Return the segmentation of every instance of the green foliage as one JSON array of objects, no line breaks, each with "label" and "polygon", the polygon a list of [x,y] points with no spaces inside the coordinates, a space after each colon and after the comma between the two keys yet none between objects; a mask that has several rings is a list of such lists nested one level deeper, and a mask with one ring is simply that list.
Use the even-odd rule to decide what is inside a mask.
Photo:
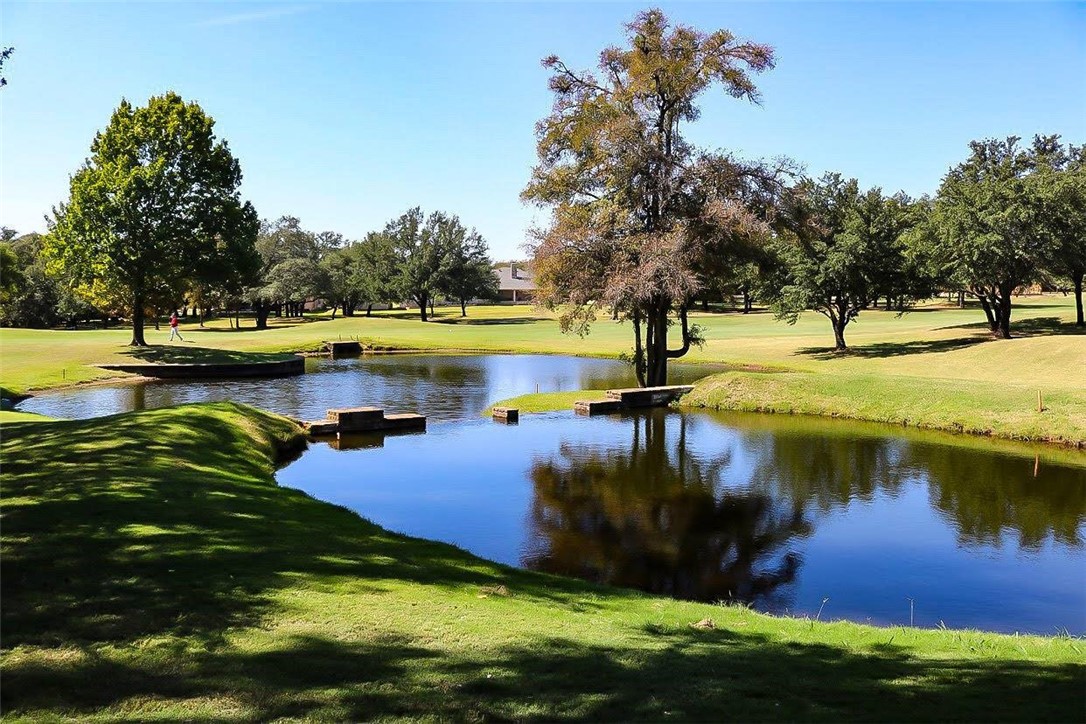
[{"label": "green foliage", "polygon": [[285,305],[289,316],[300,316],[306,298],[328,295],[332,290],[328,267],[321,264],[322,260],[340,248],[344,241],[342,236],[333,232],[313,233],[303,228],[299,219],[291,216],[283,216],[273,222],[263,222],[255,244],[257,259],[251,279],[253,283],[244,289],[243,296],[252,304],[257,315],[257,328],[266,329],[268,315],[273,308],[280,309]]},{"label": "green foliage", "polygon": [[70,290],[62,278],[47,272],[46,261],[43,256],[44,238],[39,234],[34,232],[16,237],[10,233],[11,243],[4,245],[11,255],[3,262],[11,267],[0,271],[0,278],[14,282],[7,290],[0,302],[0,323],[7,326],[45,328],[80,319],[87,319],[101,315],[96,309]]},{"label": "green foliage", "polygon": [[[750,75],[773,67],[773,51],[768,46],[739,41],[725,29],[708,34],[686,26],[671,26],[661,10],[642,11],[626,28],[628,47],[606,49],[600,55],[599,76],[572,70],[554,55],[543,62],[553,73],[549,84],[555,98],[552,114],[537,123],[538,161],[522,198],[553,209],[550,227],[540,232],[533,251],[539,302],[559,313],[564,330],[585,334],[600,311],[634,323],[634,364],[639,382],[650,385],[666,384],[668,359],[684,355],[699,338],[687,321],[687,307],[707,282],[707,270],[727,256],[720,251],[736,241],[747,242],[764,234],[741,191],[750,171],[728,157],[717,156],[707,163],[683,135],[682,126],[699,118],[698,98],[713,85],[734,97],[757,101],[757,92]],[[682,346],[670,350],[666,344],[671,315],[677,315],[682,331]]]},{"label": "green foliage", "polygon": [[444,282],[440,291],[446,296],[460,302],[462,316],[466,316],[466,305],[469,300],[476,299],[496,300],[498,296],[497,278],[492,271],[486,241],[475,229],[467,230],[456,216],[446,218],[438,228],[438,241],[444,251],[445,261]]},{"label": "green foliage", "polygon": [[911,256],[906,234],[915,223],[910,200],[902,194],[886,198],[877,187],[861,193],[855,179],[845,180],[838,174],[827,174],[818,181],[804,179],[782,195],[778,215],[778,234],[772,246],[779,263],[765,289],[777,317],[794,324],[803,310],[814,310],[829,318],[833,327],[837,350],[846,349],[845,328],[881,294],[899,311],[904,311],[919,297],[928,296],[920,281],[915,248]]},{"label": "green foliage", "polygon": [[460,303],[462,316],[466,316],[466,303],[473,298],[497,298],[497,281],[492,272],[486,242],[476,230],[466,228],[457,216],[439,211],[431,213],[422,224],[422,212],[417,207],[386,228],[384,233],[391,244],[394,257],[398,292],[419,305],[423,321],[427,319],[425,309],[427,302],[431,304],[439,297],[452,298]]},{"label": "green foliage", "polygon": [[133,344],[142,346],[145,306],[178,300],[187,286],[217,266],[234,262],[238,250],[252,244],[256,230],[256,211],[239,199],[240,167],[226,143],[214,137],[214,122],[196,103],[186,103],[173,92],[151,98],[146,106],[135,108],[125,99],[115,111],[106,129],[95,136],[87,162],[72,176],[70,199],[55,209],[46,248],[53,270],[63,275],[97,306],[121,305],[132,314]]},{"label": "green foliage", "polygon": [[970,142],[970,158],[949,171],[943,181],[936,200],[933,219],[942,241],[942,252],[948,266],[952,266],[968,290],[980,300],[993,333],[1004,338],[1010,338],[1011,298],[1015,289],[1037,279],[1045,259],[1050,258],[1051,237],[1046,232],[1042,209],[1035,183],[1030,180],[1047,148],[1046,139],[1037,136],[1032,147],[1021,148],[1017,137]]},{"label": "green foliage", "polygon": [[1039,138],[1038,170],[1029,177],[1029,186],[1039,206],[1043,234],[1047,237],[1048,249],[1044,264],[1047,272],[1071,281],[1076,297],[1076,325],[1086,326],[1083,307],[1083,279],[1086,274],[1086,146],[1061,146],[1058,135]]}]

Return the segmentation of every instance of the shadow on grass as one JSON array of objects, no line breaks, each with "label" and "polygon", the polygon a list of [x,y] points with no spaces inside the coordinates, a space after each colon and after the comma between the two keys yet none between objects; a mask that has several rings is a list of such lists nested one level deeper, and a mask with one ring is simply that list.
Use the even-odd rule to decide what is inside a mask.
[{"label": "shadow on grass", "polygon": [[[1012,337],[1026,337],[1060,335],[1086,335],[1086,327],[1079,327],[1072,321],[1063,320],[1058,317],[1033,317],[1017,320],[1012,318],[1010,328]],[[939,329],[975,329],[987,333],[989,327],[986,321],[969,323],[938,328]]]},{"label": "shadow on grass", "polygon": [[821,360],[836,359],[845,357],[864,358],[880,358],[937,352],[945,352],[968,347],[989,341],[988,335],[939,340],[919,340],[896,343],[888,342],[852,347],[842,351],[838,351],[831,347],[810,347],[800,348],[797,353]]},{"label": "shadow on grass", "polygon": [[[298,438],[288,422],[229,403],[154,410],[94,420],[4,426],[3,609],[4,686],[0,692],[4,712],[73,716],[141,700],[172,707],[180,719],[201,716],[187,708],[193,700],[216,708],[217,715],[256,720],[295,716],[342,720],[389,718],[485,719],[856,719],[1067,719],[1080,715],[1086,698],[1082,666],[1031,665],[992,660],[921,660],[888,645],[875,650],[790,642],[738,630],[625,629],[621,646],[591,645],[558,636],[512,635],[502,620],[506,600],[495,601],[495,643],[481,633],[479,646],[448,646],[438,629],[419,636],[359,629],[352,639],[309,635],[272,639],[270,647],[235,645],[229,632],[259,628],[279,611],[272,597],[290,586],[328,595],[328,615],[335,616],[334,596],[365,595],[402,581],[425,584],[427,596],[474,586],[507,585],[517,599],[561,612],[596,613],[584,594],[601,591],[586,584],[488,565],[452,547],[388,534],[347,511],[273,484],[268,455]],[[21,655],[20,647],[53,647],[39,655]]]},{"label": "shadow on grass", "polygon": [[[263,416],[283,439],[297,440],[296,429],[284,420],[227,402],[146,411],[90,420],[5,425],[3,442],[4,552],[0,564],[4,586],[3,647],[64,641],[128,642],[163,632],[213,640],[229,627],[255,625],[267,611],[267,593],[288,584],[293,574],[368,581],[390,578],[433,584],[497,584],[504,581],[450,545],[394,537],[341,507],[328,505],[274,483],[267,457],[276,441],[254,438],[252,415]],[[564,589],[561,585],[544,590],[536,584],[540,596]]]},{"label": "shadow on grass", "polygon": [[[286,638],[277,649],[250,652],[225,649],[194,654],[175,652],[168,667],[139,667],[103,658],[86,649],[64,667],[13,664],[5,668],[6,711],[16,713],[38,707],[82,714],[129,699],[220,701],[248,720],[307,718],[331,720],[368,720],[386,718],[436,718],[440,720],[721,720],[753,721],[768,720],[1061,720],[1083,709],[1082,666],[1066,665],[1039,666],[977,659],[920,661],[889,644],[862,653],[830,645],[780,642],[757,634],[693,630],[667,633],[647,631],[635,636],[636,648],[589,645],[556,636],[453,655],[415,643],[403,636],[388,636],[363,643],[309,636]],[[184,668],[183,678],[172,672]]]},{"label": "shadow on grass", "polygon": [[[527,324],[542,321],[541,317],[527,316],[492,318],[487,317],[481,318],[471,316],[470,311],[467,317],[461,316],[458,309],[454,312],[440,312],[428,316],[427,322],[440,324],[487,325],[506,325]],[[383,310],[374,314],[372,318],[405,320],[412,321],[422,321],[418,310],[407,310],[391,311]]]},{"label": "shadow on grass", "polygon": [[167,345],[155,345],[144,347],[132,347],[122,350],[122,355],[144,362],[168,364],[193,364],[206,363],[213,364],[275,362],[291,358],[290,354],[275,354],[197,347],[179,343]]}]

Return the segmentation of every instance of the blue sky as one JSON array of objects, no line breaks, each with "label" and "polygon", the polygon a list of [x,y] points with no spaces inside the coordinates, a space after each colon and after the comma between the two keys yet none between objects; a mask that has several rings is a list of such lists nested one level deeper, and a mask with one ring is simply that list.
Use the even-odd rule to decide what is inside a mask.
[{"label": "blue sky", "polygon": [[[45,230],[44,215],[66,196],[68,177],[86,157],[91,140],[123,96],[137,103],[171,89],[200,102],[243,165],[243,193],[264,217],[294,214],[309,228],[359,237],[414,204],[455,213],[486,236],[496,259],[519,256],[525,228],[542,213],[518,201],[535,157],[533,125],[551,106],[540,58],[554,53],[575,67],[592,67],[601,48],[622,41],[622,24],[648,5],[619,3],[210,3],[22,3],[0,2],[0,43],[17,48],[4,70],[10,84],[0,92],[0,223],[21,231]],[[776,48],[777,67],[759,78],[764,104],[754,107],[716,93],[704,97],[702,120],[688,132],[697,143],[754,157],[791,156],[815,174],[834,169],[868,184],[915,194],[934,191],[947,168],[965,157],[971,138],[1056,132],[1077,143],[1086,142],[1086,3],[747,3],[659,3],[672,20],[710,30],[721,27]]]}]

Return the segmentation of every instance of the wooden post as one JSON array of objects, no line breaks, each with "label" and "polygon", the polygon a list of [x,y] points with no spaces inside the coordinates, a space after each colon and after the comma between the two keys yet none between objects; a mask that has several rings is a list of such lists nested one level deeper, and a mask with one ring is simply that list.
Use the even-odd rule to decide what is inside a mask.
[{"label": "wooden post", "polygon": [[1037,412],[1040,413],[1044,411],[1042,396],[1041,392],[1039,389],[1037,392]]}]

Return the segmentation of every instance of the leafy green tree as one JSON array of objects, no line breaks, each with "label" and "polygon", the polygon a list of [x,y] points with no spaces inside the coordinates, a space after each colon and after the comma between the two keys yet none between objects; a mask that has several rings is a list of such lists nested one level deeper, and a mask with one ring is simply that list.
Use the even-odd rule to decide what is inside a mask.
[{"label": "leafy green tree", "polygon": [[5,241],[0,243],[0,308],[6,307],[25,285],[26,280],[20,268],[18,257],[10,244]]},{"label": "leafy green tree", "polygon": [[357,244],[358,263],[355,269],[355,284],[359,290],[359,300],[367,305],[366,315],[371,316],[373,304],[391,302],[398,294],[398,258],[392,240],[382,232],[369,232],[362,241]]},{"label": "leafy green tree", "polygon": [[426,218],[420,208],[415,207],[389,223],[383,233],[389,239],[396,257],[396,286],[400,294],[419,305],[421,321],[428,321],[428,307],[446,286],[448,263],[446,248],[441,242],[441,228],[449,222],[449,217],[440,212],[433,212]]},{"label": "leafy green tree", "polygon": [[[240,201],[241,169],[225,142],[214,137],[214,121],[195,103],[186,103],[173,92],[151,98],[146,106],[135,108],[125,99],[115,111],[106,129],[95,136],[87,162],[72,176],[70,199],[55,209],[46,250],[55,267],[94,300],[123,303],[132,316],[132,345],[144,346],[145,308],[155,300],[179,294],[200,271],[200,259],[213,255],[219,239],[255,231],[256,212],[249,203]],[[234,239],[231,243],[252,244],[251,238]]]},{"label": "leafy green tree", "polygon": [[778,217],[779,234],[773,245],[780,263],[775,281],[766,288],[776,317],[794,325],[802,311],[810,309],[824,315],[831,321],[837,350],[846,350],[845,329],[878,294],[894,290],[898,311],[906,309],[914,301],[904,277],[905,234],[912,224],[906,201],[902,196],[885,197],[877,187],[861,194],[856,179],[846,180],[836,173],[824,175],[819,181],[804,179],[783,194]]},{"label": "leafy green tree", "polygon": [[1086,273],[1086,146],[1061,146],[1058,136],[1038,137],[1038,168],[1030,178],[1031,192],[1040,207],[1040,218],[1048,244],[1045,269],[1056,276],[1071,280],[1076,300],[1076,325],[1086,326],[1083,307],[1083,280]]},{"label": "leafy green tree", "polygon": [[337,309],[342,308],[344,316],[352,316],[359,301],[359,289],[356,282],[358,275],[359,255],[357,245],[351,245],[329,252],[319,263],[323,283],[322,296],[332,304],[332,316],[334,320]]},{"label": "leafy green tree", "polygon": [[498,294],[497,278],[492,271],[486,241],[475,229],[468,231],[455,215],[447,218],[437,227],[438,243],[444,248],[445,264],[445,278],[441,293],[460,302],[462,316],[466,317],[466,306],[468,301],[474,299],[495,299]]},{"label": "leafy green tree", "polygon": [[[666,385],[668,359],[680,357],[701,340],[696,326],[688,323],[687,309],[706,281],[707,262],[720,257],[723,243],[761,232],[737,197],[718,194],[713,182],[742,176],[736,163],[698,164],[701,153],[684,137],[683,126],[699,118],[698,98],[715,85],[732,97],[757,101],[758,95],[750,75],[773,67],[773,51],[767,46],[738,40],[725,29],[708,34],[686,26],[671,27],[661,10],[642,11],[627,27],[627,47],[604,49],[599,58],[599,75],[572,70],[554,55],[543,62],[552,72],[553,112],[537,124],[538,160],[522,198],[553,210],[550,226],[539,232],[533,248],[538,302],[558,312],[563,331],[586,334],[600,310],[632,324],[634,335],[633,363],[641,385]],[[668,330],[675,321],[681,326],[683,343],[675,349],[668,348]]]},{"label": "leafy green tree", "polygon": [[273,310],[280,316],[285,306],[288,315],[300,315],[306,297],[321,292],[321,271],[319,265],[322,258],[340,237],[315,234],[303,228],[299,219],[291,216],[283,216],[276,220],[262,222],[255,246],[259,259],[253,283],[245,289],[244,296],[254,309],[258,329],[267,329],[267,318]]},{"label": "leafy green tree", "polygon": [[1044,224],[1042,208],[1030,177],[1037,168],[1039,156],[1045,152],[1043,139],[1038,138],[1032,147],[1020,148],[1018,137],[970,142],[971,156],[947,173],[939,190],[933,219],[942,243],[942,255],[969,292],[979,299],[993,335],[1009,339],[1013,292],[1036,279],[1046,258],[1050,258],[1051,237]]}]

